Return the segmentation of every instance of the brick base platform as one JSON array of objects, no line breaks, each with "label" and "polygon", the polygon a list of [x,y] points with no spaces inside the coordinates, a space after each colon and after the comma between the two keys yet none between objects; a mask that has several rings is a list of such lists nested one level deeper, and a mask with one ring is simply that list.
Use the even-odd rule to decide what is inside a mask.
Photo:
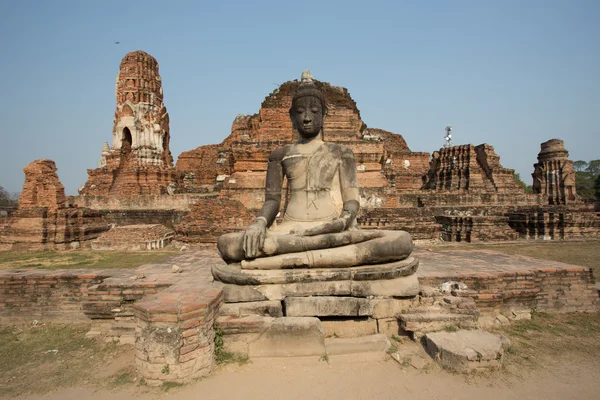
[{"label": "brick base platform", "polygon": [[493,251],[477,250],[464,251],[458,250],[447,250],[437,252],[419,251],[421,266],[418,272],[420,285],[436,286],[449,281],[463,282],[468,287],[462,294],[474,298],[478,309],[483,314],[497,313],[514,309],[533,309],[554,312],[599,311],[600,301],[591,268],[522,256],[508,255]]},{"label": "brick base platform", "polygon": [[[129,270],[61,270],[53,271],[25,270],[0,272],[0,323],[17,323],[27,321],[92,322],[91,335],[105,335],[126,343],[135,343],[138,371],[149,383],[160,384],[165,381],[183,382],[208,373],[212,370],[213,334],[213,319],[219,314],[223,333],[234,335],[246,333],[244,321],[250,317],[250,324],[260,331],[265,323],[262,317],[243,310],[278,310],[278,314],[266,318],[270,321],[286,313],[282,302],[261,307],[250,307],[253,303],[238,303],[240,307],[224,307],[222,313],[217,312],[224,296],[221,291],[222,283],[214,282],[210,269],[214,264],[223,264],[216,251],[211,248],[186,252],[161,261]],[[461,282],[464,289],[454,295],[472,298],[482,317],[515,311],[543,310],[549,312],[599,311],[600,301],[591,268],[519,256],[512,256],[491,251],[477,250],[463,251],[454,249],[435,252],[418,249],[413,254],[421,260],[417,274],[421,287],[439,287],[446,282]],[[386,314],[385,318],[369,317],[368,322],[380,333],[392,334],[398,325],[396,318]],[[427,295],[408,301],[398,299],[390,310],[404,310],[405,304],[426,305]],[[323,321],[335,325],[340,321]],[[234,325],[238,328],[228,332]]]},{"label": "brick base platform", "polygon": [[[188,252],[130,270],[64,270],[46,271],[38,270],[0,271],[0,322],[5,323],[36,320],[63,322],[82,322],[92,320],[113,320],[145,295],[156,293],[174,285],[182,288],[190,286],[201,287],[215,286],[210,270],[212,265],[222,263],[215,249],[202,249]],[[493,313],[517,307],[544,310],[550,312],[592,311],[599,310],[598,291],[590,268],[521,256],[507,255],[493,251],[477,250],[447,250],[435,252],[418,249],[413,254],[421,260],[417,273],[421,286],[437,286],[448,281],[457,281],[466,284],[468,295],[473,297],[482,313]],[[173,264],[181,268],[181,273],[172,273]]]}]

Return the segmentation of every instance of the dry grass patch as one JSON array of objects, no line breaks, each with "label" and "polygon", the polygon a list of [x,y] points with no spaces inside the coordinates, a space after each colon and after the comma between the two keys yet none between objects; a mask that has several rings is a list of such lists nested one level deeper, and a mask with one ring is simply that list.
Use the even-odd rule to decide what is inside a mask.
[{"label": "dry grass patch", "polygon": [[581,360],[597,360],[600,356],[600,313],[589,313],[549,314],[536,312],[532,314],[532,320],[517,321],[499,331],[509,337],[511,341],[511,346],[506,355],[505,364],[508,371],[536,368],[566,358]]},{"label": "dry grass patch", "polygon": [[2,366],[0,370],[0,397],[10,398],[29,393],[45,393],[55,389],[80,385],[92,384],[98,376],[97,371],[108,363],[121,351],[117,346],[111,343],[105,343],[100,340],[85,338],[88,326],[46,325],[24,327],[8,326],[0,328],[0,361]]},{"label": "dry grass patch", "polygon": [[52,250],[20,252],[14,251],[0,251],[0,270],[25,269],[78,269],[82,268],[93,269],[132,268],[148,263],[161,260],[178,253],[175,250],[171,251],[162,251],[158,252],[148,251],[124,252],[126,251],[96,251],[83,249],[74,251],[56,251]]}]

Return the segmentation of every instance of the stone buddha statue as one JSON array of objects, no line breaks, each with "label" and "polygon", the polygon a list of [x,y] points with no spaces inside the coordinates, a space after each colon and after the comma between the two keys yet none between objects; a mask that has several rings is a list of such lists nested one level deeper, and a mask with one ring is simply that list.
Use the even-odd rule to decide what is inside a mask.
[{"label": "stone buddha statue", "polygon": [[[277,149],[270,155],[267,168],[265,202],[253,223],[243,232],[223,235],[218,238],[217,246],[222,258],[228,263],[240,263],[242,270],[257,270],[342,268],[395,262],[407,258],[414,248],[408,232],[379,230],[363,231],[356,226],[356,219],[359,208],[359,193],[354,155],[350,149],[342,145],[323,141],[323,126],[327,111],[326,101],[323,93],[316,87],[309,72],[305,71],[302,76],[302,82],[294,95],[289,113],[294,127],[299,135],[297,142]],[[288,182],[289,199],[281,224],[274,223],[281,206],[284,177]]]}]

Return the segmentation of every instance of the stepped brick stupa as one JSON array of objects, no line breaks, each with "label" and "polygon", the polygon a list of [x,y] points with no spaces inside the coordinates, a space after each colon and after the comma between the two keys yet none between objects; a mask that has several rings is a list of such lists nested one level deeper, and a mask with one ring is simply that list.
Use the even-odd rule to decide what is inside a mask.
[{"label": "stepped brick stupa", "polygon": [[127,54],[121,62],[116,81],[116,109],[114,119],[112,146],[105,143],[102,149],[99,168],[88,170],[89,179],[80,191],[81,196],[104,196],[108,195],[127,196],[146,194],[154,195],[167,194],[167,188],[175,179],[172,156],[169,147],[170,136],[168,112],[163,102],[162,84],[157,59],[142,51],[136,51]]}]

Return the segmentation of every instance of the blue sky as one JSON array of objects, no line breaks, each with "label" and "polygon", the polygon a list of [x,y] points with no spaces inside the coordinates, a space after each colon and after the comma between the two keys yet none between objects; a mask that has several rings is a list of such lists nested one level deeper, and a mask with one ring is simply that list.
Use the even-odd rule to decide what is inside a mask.
[{"label": "blue sky", "polygon": [[86,168],[96,168],[103,142],[111,140],[115,104],[114,87],[120,61],[127,52],[142,49],[157,58],[163,82],[164,100],[171,117],[171,149],[174,156],[204,144],[219,143],[228,135],[235,115],[257,113],[264,97],[283,82],[298,78],[304,69],[310,69],[317,79],[348,88],[368,125],[402,134],[412,150],[431,152],[443,146],[444,126],[453,125],[455,144],[489,144],[495,147],[504,167],[516,169],[528,184],[541,141],[561,137],[574,160],[600,159],[600,0],[540,0],[354,1],[210,1],[25,1],[0,1],[0,88],[0,184],[11,192],[20,191],[24,178],[22,167],[38,158],[54,159],[67,194],[74,194],[87,178]]}]

